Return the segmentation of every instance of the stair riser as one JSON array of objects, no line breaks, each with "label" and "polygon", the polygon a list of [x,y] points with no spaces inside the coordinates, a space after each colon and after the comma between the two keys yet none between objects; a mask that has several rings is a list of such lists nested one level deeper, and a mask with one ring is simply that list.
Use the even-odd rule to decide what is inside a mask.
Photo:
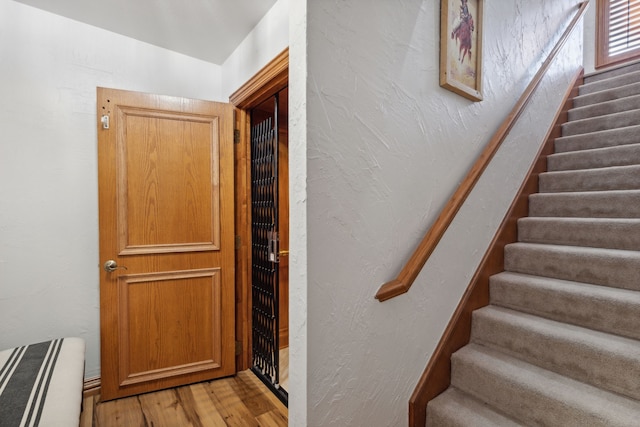
[{"label": "stair riser", "polygon": [[569,122],[562,125],[562,136],[569,136],[589,133],[620,128],[637,125],[640,121],[640,110],[633,110],[599,117]]},{"label": "stair riser", "polygon": [[456,418],[456,413],[451,414],[447,411],[451,410],[448,407],[440,409],[437,404],[430,402],[427,407],[427,417],[425,427],[465,427],[465,424]]},{"label": "stair riser", "polygon": [[529,217],[518,220],[518,242],[539,243],[570,246],[591,247],[627,250],[640,250],[640,221],[621,222],[621,220],[597,221],[591,221],[580,219],[573,221],[565,219],[543,218],[536,218]]},{"label": "stair riser", "polygon": [[640,72],[637,71],[628,73],[615,77],[585,84],[579,88],[579,95],[585,95],[630,84],[640,81]]},{"label": "stair riser", "polygon": [[472,342],[491,347],[520,359],[526,362],[591,385],[636,399],[640,399],[640,384],[637,380],[640,376],[640,345],[630,340],[614,337],[608,337],[604,334],[589,332],[573,326],[569,326],[531,316],[515,314],[504,314],[508,311],[490,309],[474,311],[472,325]]},{"label": "stair riser", "polygon": [[590,251],[564,251],[552,245],[511,244],[505,247],[505,270],[520,273],[593,284],[635,290],[640,290],[640,254],[629,251],[620,251],[600,254],[598,250]]},{"label": "stair riser", "polygon": [[631,126],[629,127],[616,129],[594,133],[582,134],[572,136],[557,138],[555,142],[555,152],[560,153],[618,146],[640,143],[640,126]]},{"label": "stair riser", "polygon": [[578,108],[619,99],[622,99],[626,97],[640,94],[640,83],[633,83],[628,85],[590,94],[579,96],[573,99],[573,107]]},{"label": "stair riser", "polygon": [[636,413],[626,410],[624,402],[613,408],[600,406],[603,400],[584,401],[578,396],[572,396],[565,386],[561,392],[566,401],[557,401],[558,390],[538,384],[542,379],[538,376],[531,381],[529,373],[537,371],[524,370],[500,369],[506,366],[499,360],[483,357],[469,357],[455,353],[452,358],[452,385],[489,404],[517,421],[527,425],[610,427],[613,418],[621,425],[634,425]]},{"label": "stair riser", "polygon": [[539,189],[540,193],[565,192],[601,191],[608,190],[629,190],[640,189],[640,166],[634,165],[613,168],[573,171],[552,172],[544,173],[539,176]]},{"label": "stair riser", "polygon": [[518,427],[518,424],[494,412],[482,403],[468,395],[452,387],[427,404],[427,418],[426,427],[464,427],[468,426],[481,427]]},{"label": "stair riser", "polygon": [[640,144],[633,144],[600,149],[573,152],[556,154],[552,155],[547,158],[547,169],[550,171],[559,171],[589,169],[640,164]]},{"label": "stair riser", "polygon": [[572,217],[595,218],[640,218],[640,192],[635,191],[631,192],[606,192],[578,193],[540,193],[532,194],[529,198],[529,216],[538,217]]},{"label": "stair riser", "polygon": [[631,96],[621,99],[604,103],[600,103],[586,107],[573,109],[568,112],[569,121],[579,120],[613,114],[631,110],[640,109],[640,96]]},{"label": "stair riser", "polygon": [[640,339],[640,293],[568,282],[560,282],[542,278],[527,280],[520,278],[512,278],[506,274],[493,276],[490,280],[491,304],[497,305],[554,320],[635,339]]},{"label": "stair riser", "polygon": [[[441,408],[433,401],[427,405],[427,417],[425,427],[465,427],[465,421],[459,420],[458,413],[453,410],[448,407]],[[453,413],[448,412],[450,411],[454,411]]]}]

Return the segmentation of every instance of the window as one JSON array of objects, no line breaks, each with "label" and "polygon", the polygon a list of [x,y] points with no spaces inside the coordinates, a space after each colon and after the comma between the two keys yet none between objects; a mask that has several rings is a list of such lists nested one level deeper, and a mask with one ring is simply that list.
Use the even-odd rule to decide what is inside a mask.
[{"label": "window", "polygon": [[597,16],[596,67],[601,67],[625,61],[633,58],[640,57],[640,0],[597,0]]}]

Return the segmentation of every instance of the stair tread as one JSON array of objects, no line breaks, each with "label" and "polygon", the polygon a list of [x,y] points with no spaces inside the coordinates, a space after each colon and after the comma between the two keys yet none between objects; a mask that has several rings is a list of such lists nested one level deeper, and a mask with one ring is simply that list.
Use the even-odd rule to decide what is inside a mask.
[{"label": "stair tread", "polygon": [[431,426],[438,427],[462,426],[477,427],[517,427],[521,425],[495,411],[487,405],[467,394],[453,387],[451,387],[427,404],[427,427]]},{"label": "stair tread", "polygon": [[636,380],[640,375],[640,341],[561,322],[502,307],[491,305],[474,311],[472,325],[472,342],[495,348],[527,362],[583,382],[636,399],[640,399],[640,384]]},{"label": "stair tread", "polygon": [[610,224],[621,224],[636,225],[640,224],[640,218],[590,218],[568,217],[533,217],[529,216],[520,218],[519,221],[528,221],[563,222],[576,223],[580,222],[589,223],[595,223],[603,225]]},{"label": "stair tread", "polygon": [[607,256],[612,257],[632,258],[640,260],[640,251],[603,248],[586,247],[566,245],[556,245],[540,243],[515,242],[506,245],[507,248],[522,247],[531,248],[550,251],[558,253],[579,253],[601,257]]},{"label": "stair tread", "polygon": [[640,109],[634,109],[593,117],[570,121],[561,125],[563,136],[569,136],[583,134],[632,126],[638,123],[638,119],[640,116]]},{"label": "stair tread", "polygon": [[634,94],[622,98],[618,98],[610,100],[573,108],[568,111],[569,121],[584,119],[588,118],[597,117],[633,109],[638,109],[640,104],[640,94]]},{"label": "stair tread", "polygon": [[550,171],[542,173],[541,175],[548,176],[558,175],[559,176],[576,174],[576,175],[599,174],[604,174],[613,172],[618,171],[624,171],[631,170],[636,171],[640,168],[640,164],[634,164],[630,165],[621,165],[611,166],[599,168],[588,168],[576,170],[562,171]]},{"label": "stair tread", "polygon": [[556,245],[518,242],[506,245],[505,250],[504,262],[505,270],[542,276],[635,290],[640,290],[640,252],[616,249]]},{"label": "stair tread", "polygon": [[516,310],[504,307],[500,307],[495,305],[489,305],[474,311],[474,316],[497,319],[508,324],[515,325],[534,330],[540,333],[560,336],[564,339],[571,341],[581,342],[594,347],[601,347],[603,351],[617,353],[617,348],[623,348],[626,352],[620,352],[622,357],[628,357],[640,360],[640,341],[616,335],[558,321],[526,313]]},{"label": "stair tread", "polygon": [[516,419],[527,423],[570,426],[576,425],[605,426],[615,425],[626,426],[635,426],[640,415],[640,403],[633,400],[566,377],[522,361],[490,348],[472,343],[458,350],[452,357],[453,370],[452,385],[477,398],[482,398],[490,405]]},{"label": "stair tread", "polygon": [[623,74],[584,84],[580,86],[579,91],[580,95],[588,94],[626,85],[635,82],[640,81],[640,71],[631,71]]},{"label": "stair tread", "polygon": [[600,70],[585,74],[584,79],[584,83],[589,83],[628,73],[629,72],[636,71],[640,70],[640,61],[634,61],[628,62],[618,65],[617,65]]},{"label": "stair tread", "polygon": [[640,164],[640,143],[624,145],[565,152],[552,154],[547,157],[548,171],[575,170],[590,169],[637,164]]},{"label": "stair tread", "polygon": [[529,216],[536,217],[575,217],[592,218],[596,217],[603,218],[640,218],[640,190],[605,190],[603,191],[589,191],[546,193],[534,193],[529,196]]},{"label": "stair tread", "polygon": [[[577,195],[584,194],[590,194],[599,195],[603,193],[607,193],[618,194],[622,195],[627,194],[631,195],[640,194],[640,190],[609,190],[605,192],[596,191],[598,192],[581,191],[571,192],[572,193]],[[545,192],[544,196],[548,196],[550,194],[546,193]],[[533,193],[532,196],[536,194],[542,194],[540,193]],[[567,193],[560,193],[563,195],[569,194]]]},{"label": "stair tread", "polygon": [[556,192],[566,192],[640,189],[640,165],[635,165],[613,166],[598,168],[563,171],[551,171],[539,174],[539,188],[541,193]]},{"label": "stair tread", "polygon": [[586,218],[564,217],[525,217],[518,220],[518,241],[529,243],[539,243],[572,246],[585,246],[603,248],[631,250],[640,250],[640,218]]},{"label": "stair tread", "polygon": [[640,93],[640,82],[633,82],[626,85],[620,86],[582,95],[579,95],[572,99],[574,106],[578,107],[592,105],[601,102],[605,102],[618,99],[624,99],[625,97]]},{"label": "stair tread", "polygon": [[490,296],[491,304],[497,305],[551,319],[640,340],[640,292],[631,290],[514,272],[505,271],[490,277],[491,292]]},{"label": "stair tread", "polygon": [[555,143],[555,147],[556,153],[578,151],[586,149],[600,148],[640,143],[640,125],[629,126],[580,134],[563,136],[556,138]]}]

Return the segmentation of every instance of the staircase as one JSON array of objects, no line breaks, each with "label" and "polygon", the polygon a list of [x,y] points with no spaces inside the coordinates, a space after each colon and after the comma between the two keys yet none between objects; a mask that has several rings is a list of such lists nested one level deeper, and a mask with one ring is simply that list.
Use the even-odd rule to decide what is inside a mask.
[{"label": "staircase", "polygon": [[539,192],[529,198],[529,216],[518,221],[518,242],[505,247],[505,271],[490,279],[490,305],[473,312],[471,342],[452,356],[451,386],[427,405],[427,426],[640,426],[640,63],[586,78],[569,114],[569,122],[563,125],[563,136],[555,141],[555,154],[548,157],[548,171],[539,176]]}]

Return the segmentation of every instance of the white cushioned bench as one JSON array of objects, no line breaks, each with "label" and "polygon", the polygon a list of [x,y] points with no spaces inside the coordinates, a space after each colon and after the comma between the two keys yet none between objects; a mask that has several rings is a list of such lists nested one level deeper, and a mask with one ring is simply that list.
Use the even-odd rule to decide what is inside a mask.
[{"label": "white cushioned bench", "polygon": [[53,426],[57,427],[78,426],[81,409],[84,375],[85,342],[79,338],[62,338],[46,342],[0,351],[0,427],[37,426]]}]

